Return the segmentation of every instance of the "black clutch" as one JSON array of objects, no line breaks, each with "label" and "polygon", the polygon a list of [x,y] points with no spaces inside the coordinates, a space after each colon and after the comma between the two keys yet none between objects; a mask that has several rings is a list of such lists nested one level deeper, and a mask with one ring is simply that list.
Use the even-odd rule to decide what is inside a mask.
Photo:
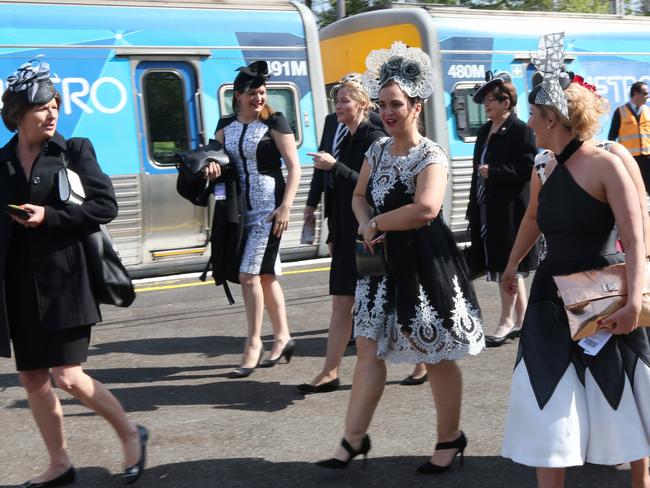
[{"label": "black clutch", "polygon": [[384,276],[388,273],[387,256],[387,249],[385,239],[376,242],[373,246],[374,253],[366,249],[363,239],[357,239],[356,243],[355,254],[356,267],[357,275],[361,277],[369,277]]}]

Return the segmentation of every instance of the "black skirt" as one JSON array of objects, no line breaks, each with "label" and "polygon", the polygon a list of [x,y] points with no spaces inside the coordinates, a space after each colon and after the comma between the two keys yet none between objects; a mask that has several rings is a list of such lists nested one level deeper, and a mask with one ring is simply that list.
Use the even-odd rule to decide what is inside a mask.
[{"label": "black skirt", "polygon": [[329,285],[330,295],[345,295],[354,296],[357,278],[355,256],[355,242],[357,237],[358,223],[351,209],[352,190],[345,187],[341,188],[337,186],[334,190],[328,222],[329,230],[329,237],[332,242],[332,256]]},{"label": "black skirt", "polygon": [[48,332],[40,331],[35,334],[27,330],[23,333],[19,331],[12,332],[12,340],[17,371],[23,371],[41,369],[47,369],[55,367],[82,363],[86,362],[91,332],[91,325]]}]

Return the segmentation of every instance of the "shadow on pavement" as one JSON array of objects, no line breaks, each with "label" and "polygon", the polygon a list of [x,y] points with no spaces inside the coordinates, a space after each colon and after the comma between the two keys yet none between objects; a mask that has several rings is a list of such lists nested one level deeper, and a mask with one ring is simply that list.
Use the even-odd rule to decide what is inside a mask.
[{"label": "shadow on pavement", "polygon": [[[340,487],[370,487],[413,488],[434,486],[438,488],[532,488],[536,487],[534,470],[514,463],[500,457],[479,457],[467,456],[464,469],[458,469],[458,463],[447,473],[436,475],[417,475],[414,469],[426,458],[401,456],[397,457],[369,458],[367,468],[362,470],[361,461],[355,460],[348,469],[340,471],[329,471],[305,462],[276,463],[257,458],[240,458],[205,460],[175,463],[148,468],[137,483],[137,487],[176,488],[211,488],[221,486],[232,488],[283,488],[293,485],[303,488]],[[628,473],[597,466],[588,465],[581,468],[572,468],[568,470],[566,486],[573,488],[591,488],[595,487],[622,488],[628,486]],[[79,468],[76,486],[89,487],[103,487],[122,486],[119,476],[111,473],[103,468]]]},{"label": "shadow on pavement", "polygon": [[[244,346],[245,337],[237,337],[217,335],[210,336],[153,338],[124,341],[100,343],[92,345],[89,351],[89,356],[95,356],[114,353],[127,353],[141,355],[158,355],[199,354],[210,358],[228,354],[241,354]],[[324,357],[327,341],[327,337],[311,337],[315,336],[321,336],[326,333],[328,329],[320,329],[291,334],[296,342],[294,357]],[[262,337],[266,351],[271,351],[273,335],[266,335]],[[350,347],[346,349],[346,356],[355,355],[355,349]],[[223,366],[231,368],[238,365]]]},{"label": "shadow on pavement", "polygon": [[[277,382],[258,382],[247,379],[194,385],[176,385],[140,386],[125,388],[110,388],[111,392],[118,398],[127,412],[155,411],[164,406],[191,406],[202,405],[220,409],[225,409],[266,412],[272,412],[283,410],[304,397],[299,393],[294,385],[284,385]],[[27,409],[28,405],[26,400],[22,399],[8,404],[6,408],[11,409]],[[70,397],[61,400],[62,406],[71,405],[79,405],[78,401]],[[85,412],[77,415],[84,416],[93,413]],[[77,416],[74,414],[65,416]]]}]

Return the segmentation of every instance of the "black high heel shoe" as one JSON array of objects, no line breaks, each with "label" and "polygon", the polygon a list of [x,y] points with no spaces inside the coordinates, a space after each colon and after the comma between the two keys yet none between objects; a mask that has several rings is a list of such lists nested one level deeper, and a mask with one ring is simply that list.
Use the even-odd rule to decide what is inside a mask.
[{"label": "black high heel shoe", "polygon": [[141,456],[139,460],[136,464],[124,469],[122,476],[123,483],[128,485],[133,484],[138,480],[144,470],[146,459],[146,450],[149,434],[148,430],[144,427],[140,425],[137,425],[141,448]]},{"label": "black high heel shoe", "polygon": [[513,340],[520,336],[521,336],[521,325],[519,326],[515,326],[509,332],[502,336],[497,336],[493,335],[485,336],[485,342],[486,348],[490,348],[499,347],[504,344],[509,340]]},{"label": "black high heel shoe", "polygon": [[315,386],[308,383],[299,384],[297,387],[301,392],[306,394],[321,393],[332,392],[338,390],[340,387],[340,381],[338,377],[328,382],[320,384]]},{"label": "black high heel shoe", "polygon": [[241,367],[236,368],[235,370],[230,373],[229,377],[237,379],[238,378],[244,378],[250,376],[257,367],[259,367],[262,361],[262,358],[265,352],[264,347],[262,346],[258,360],[255,366],[251,368]]},{"label": "black high heel shoe", "polygon": [[43,482],[38,482],[28,481],[21,485],[20,484],[20,488],[52,488],[64,486],[69,485],[74,483],[76,479],[76,471],[72,465],[69,469],[59,476],[51,480]]},{"label": "black high heel shoe", "polygon": [[412,374],[401,380],[399,384],[402,385],[407,386],[416,385],[420,385],[424,383],[428,380],[428,375],[425,373],[423,376],[415,378]]},{"label": "black high heel shoe", "polygon": [[263,361],[259,364],[259,367],[264,368],[269,368],[275,366],[281,359],[283,356],[286,360],[287,364],[289,364],[294,352],[295,346],[295,341],[292,339],[287,342],[287,343],[278,357],[274,359],[269,358]]},{"label": "black high heel shoe", "polygon": [[362,467],[365,468],[367,464],[367,456],[371,446],[370,439],[367,433],[362,440],[361,444],[358,450],[355,451],[347,440],[344,437],[341,442],[341,446],[348,452],[349,458],[344,461],[336,458],[332,458],[314,463],[318,466],[329,469],[334,469],[338,470],[347,468],[350,463],[357,455],[364,455]]},{"label": "black high heel shoe", "polygon": [[460,466],[464,466],[464,451],[467,446],[467,438],[461,430],[460,435],[455,441],[437,443],[434,450],[457,449],[457,451],[449,464],[445,466],[436,465],[428,461],[417,468],[417,472],[422,474],[435,473],[442,473],[449,470],[453,463],[456,456],[460,454]]}]

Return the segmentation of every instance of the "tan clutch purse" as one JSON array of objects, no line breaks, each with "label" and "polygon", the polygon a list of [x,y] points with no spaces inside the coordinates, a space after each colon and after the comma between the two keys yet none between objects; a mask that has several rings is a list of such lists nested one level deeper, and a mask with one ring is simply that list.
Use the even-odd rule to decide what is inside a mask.
[{"label": "tan clutch purse", "polygon": [[[572,337],[576,341],[594,334],[598,328],[598,321],[610,315],[624,305],[627,299],[626,271],[624,262],[603,268],[553,277],[565,306]],[[646,269],[640,316],[638,326],[650,327],[650,263],[646,263]]]}]

